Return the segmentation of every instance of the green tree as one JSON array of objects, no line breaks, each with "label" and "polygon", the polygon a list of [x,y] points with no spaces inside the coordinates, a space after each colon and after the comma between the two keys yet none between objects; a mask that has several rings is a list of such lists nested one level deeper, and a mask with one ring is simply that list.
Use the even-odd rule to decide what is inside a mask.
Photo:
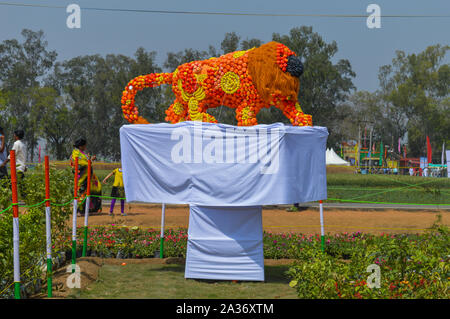
[{"label": "green tree", "polygon": [[[383,99],[383,94],[379,91],[374,92],[362,91],[357,91],[349,97],[348,101],[341,105],[337,109],[338,113],[344,116],[344,119],[338,123],[334,121],[332,128],[333,132],[341,136],[343,141],[350,140],[358,141],[359,136],[361,139],[362,144],[364,131],[370,132],[373,129],[372,141],[378,145],[381,141],[385,147],[389,147],[390,150],[396,150],[398,138],[403,136],[406,131],[405,119]],[[369,147],[368,142],[365,147]]]},{"label": "green tree", "polygon": [[35,31],[24,29],[21,34],[24,40],[21,44],[17,39],[5,40],[0,45],[0,79],[2,89],[7,92],[8,99],[7,108],[9,119],[14,125],[14,129],[19,127],[25,130],[25,139],[32,162],[34,157],[34,151],[38,142],[38,125],[35,118],[31,117],[32,101],[31,97],[39,86],[42,79],[52,67],[57,55],[55,51],[49,51],[47,48],[48,44],[45,40],[43,31]]},{"label": "green tree", "polygon": [[[365,91],[355,91],[344,104],[338,105],[336,109],[337,113],[343,116],[342,121],[334,121],[327,127],[332,130],[334,134],[338,135],[341,141],[358,140],[358,135],[366,129],[369,130],[373,129],[374,133],[374,140],[378,140],[379,136],[375,137],[375,134],[380,134],[381,132],[378,128],[382,114],[380,105],[381,100],[378,94]],[[333,145],[333,147],[337,147],[337,145]]]},{"label": "green tree", "polygon": [[40,136],[46,141],[46,148],[55,155],[57,160],[64,160],[68,158],[70,154],[72,142],[74,139],[74,127],[78,126],[77,120],[70,111],[70,103],[64,100],[68,98],[66,97],[59,96],[57,91],[53,88],[49,87],[42,87],[34,93],[33,100],[34,100],[32,113],[38,118]]},{"label": "green tree", "polygon": [[208,53],[212,52],[201,51],[190,48],[182,50],[176,53],[171,52],[167,53],[167,58],[164,64],[164,68],[168,70],[168,72],[173,72],[179,66],[183,64],[188,63],[192,61],[203,60],[213,56]]},{"label": "green tree", "polygon": [[[403,118],[400,129],[408,133],[408,143],[409,153],[413,156],[423,156],[426,152],[426,136],[430,137],[433,149],[439,150],[444,140],[448,146],[450,128],[449,111],[450,65],[443,62],[450,47],[438,45],[428,46],[423,52],[408,55],[402,51],[396,51],[396,57],[392,60],[392,64],[380,67],[379,77],[381,89],[384,99],[394,114]],[[433,152],[435,160],[440,159],[440,152]]]},{"label": "green tree", "polygon": [[241,42],[241,49],[243,50],[247,50],[261,46],[263,44],[261,40],[254,38],[252,39],[247,39]]},{"label": "green tree", "polygon": [[221,43],[221,48],[224,54],[236,51],[238,50],[240,38],[235,32],[228,32],[230,33],[226,33],[224,39]]},{"label": "green tree", "polygon": [[15,119],[11,115],[9,111],[8,94],[7,95],[8,92],[0,88],[0,126],[4,129],[5,137],[5,146],[8,151],[11,148],[12,140],[10,135],[12,131],[13,131],[16,124]]}]

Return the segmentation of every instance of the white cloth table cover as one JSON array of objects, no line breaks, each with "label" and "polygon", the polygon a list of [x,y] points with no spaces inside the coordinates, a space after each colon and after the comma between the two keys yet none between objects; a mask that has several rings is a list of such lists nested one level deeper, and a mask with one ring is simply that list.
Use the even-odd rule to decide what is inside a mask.
[{"label": "white cloth table cover", "polygon": [[197,122],[183,122],[176,124],[142,124],[122,126],[120,130],[121,151],[124,183],[127,201],[174,204],[191,204],[209,206],[246,206],[288,204],[323,200],[327,198],[326,183],[326,143],[328,132],[325,127],[299,127],[287,126],[280,123],[247,127],[238,127],[229,125]]}]

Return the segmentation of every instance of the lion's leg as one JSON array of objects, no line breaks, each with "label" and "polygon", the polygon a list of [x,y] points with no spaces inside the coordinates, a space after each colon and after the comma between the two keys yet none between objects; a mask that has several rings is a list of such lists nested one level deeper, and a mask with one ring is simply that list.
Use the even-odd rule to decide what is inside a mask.
[{"label": "lion's leg", "polygon": [[282,109],[284,115],[288,118],[293,126],[312,126],[312,119],[311,115],[305,114],[303,112],[300,107],[301,106],[297,103],[294,105],[286,105],[283,110]]},{"label": "lion's leg", "polygon": [[203,112],[203,117],[202,121],[205,122],[214,123],[218,123],[214,116],[213,116],[206,112]]},{"label": "lion's leg", "polygon": [[208,113],[207,112],[207,111],[210,106],[209,101],[205,99],[200,101],[199,102],[199,111],[201,112],[202,116],[202,121],[205,122],[214,123],[218,123],[214,116]]},{"label": "lion's leg", "polygon": [[255,108],[251,106],[247,105],[247,103],[242,103],[236,110],[236,118],[238,122],[238,126],[248,126],[257,125],[256,113],[257,113]]},{"label": "lion's leg", "polygon": [[187,110],[187,106],[186,103],[184,103],[177,99],[175,99],[174,103],[165,111],[167,115],[166,117],[166,121],[171,122],[169,123],[175,124],[186,120],[188,114]]},{"label": "lion's leg", "polygon": [[195,98],[191,98],[189,101],[188,106],[189,119],[193,121],[200,121],[204,122],[217,123],[217,120],[211,115],[206,112],[207,107],[206,106],[206,101],[204,100],[199,100]]}]

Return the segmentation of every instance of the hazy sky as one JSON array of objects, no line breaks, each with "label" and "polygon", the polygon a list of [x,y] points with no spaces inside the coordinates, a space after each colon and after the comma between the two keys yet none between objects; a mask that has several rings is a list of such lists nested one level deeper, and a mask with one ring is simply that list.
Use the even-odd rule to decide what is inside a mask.
[{"label": "hazy sky", "polygon": [[[157,63],[162,66],[168,52],[177,52],[187,48],[206,50],[212,45],[219,49],[225,33],[234,31],[243,39],[259,38],[264,42],[270,41],[273,33],[288,34],[292,28],[304,25],[313,27],[313,31],[318,32],[326,42],[337,41],[339,51],[334,59],[348,58],[356,75],[354,82],[358,90],[375,91],[378,87],[378,70],[380,66],[390,63],[395,54],[395,50],[402,50],[408,53],[417,53],[434,44],[449,44],[450,18],[397,18],[381,17],[381,29],[368,29],[365,17],[352,18],[324,17],[283,17],[231,16],[145,13],[131,12],[112,12],[83,10],[83,7],[159,10],[287,14],[341,14],[368,15],[365,8],[373,2],[381,7],[381,15],[450,15],[450,0],[430,0],[426,1],[408,0],[370,1],[352,0],[293,1],[281,0],[272,1],[264,0],[234,0],[220,1],[204,0],[124,1],[112,0],[34,1],[28,0],[3,2],[62,6],[64,8],[41,8],[8,6],[0,5],[0,41],[15,38],[21,39],[20,31],[25,28],[44,31],[50,49],[57,50],[59,60],[68,59],[79,55],[98,54],[104,55],[109,53],[131,55],[141,46],[150,51],[157,51]],[[81,29],[69,29],[66,25],[67,14],[64,7],[74,2],[81,7]]]}]

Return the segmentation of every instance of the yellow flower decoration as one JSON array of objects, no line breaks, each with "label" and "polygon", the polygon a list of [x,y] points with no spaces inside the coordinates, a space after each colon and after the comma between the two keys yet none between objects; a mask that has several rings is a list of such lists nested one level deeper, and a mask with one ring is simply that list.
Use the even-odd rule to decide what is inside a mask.
[{"label": "yellow flower decoration", "polygon": [[182,104],[178,102],[176,102],[173,107],[173,110],[175,114],[180,115],[183,113],[184,109]]},{"label": "yellow flower decoration", "polygon": [[202,86],[201,86],[192,94],[190,94],[184,91],[182,86],[182,82],[180,78],[178,81],[178,87],[181,93],[182,98],[186,101],[190,101],[192,97],[193,97],[198,100],[201,100],[205,98],[206,96],[206,95]]},{"label": "yellow flower decoration", "polygon": [[207,74],[195,74],[195,76],[198,82],[201,83],[207,78]]},{"label": "yellow flower decoration", "polygon": [[202,113],[199,113],[198,108],[198,102],[195,98],[191,98],[189,101],[188,105],[189,109],[189,113],[192,121],[202,121],[203,117]]},{"label": "yellow flower decoration", "polygon": [[203,100],[206,96],[206,95],[202,86],[200,86],[193,94],[194,98],[198,100]]},{"label": "yellow flower decoration", "polygon": [[295,105],[296,110],[302,113],[304,112],[302,110],[299,103],[297,102]]},{"label": "yellow flower decoration", "polygon": [[221,79],[221,87],[224,92],[228,94],[232,94],[236,92],[239,89],[240,85],[240,81],[239,77],[236,73],[232,72],[226,72]]},{"label": "yellow flower decoration", "polygon": [[233,55],[234,58],[238,58],[244,55],[246,55],[244,54],[248,51],[236,51]]},{"label": "yellow flower decoration", "polygon": [[198,111],[198,101],[194,98],[193,98],[189,100],[188,106],[191,111]]},{"label": "yellow flower decoration", "polygon": [[251,110],[249,106],[248,106],[244,108],[243,107],[242,114],[242,119],[245,120],[253,116],[253,112],[251,112]]},{"label": "yellow flower decoration", "polygon": [[248,50],[242,51],[238,51],[234,52],[233,57],[235,58],[239,58],[246,54],[248,52],[256,48],[254,47]]}]

